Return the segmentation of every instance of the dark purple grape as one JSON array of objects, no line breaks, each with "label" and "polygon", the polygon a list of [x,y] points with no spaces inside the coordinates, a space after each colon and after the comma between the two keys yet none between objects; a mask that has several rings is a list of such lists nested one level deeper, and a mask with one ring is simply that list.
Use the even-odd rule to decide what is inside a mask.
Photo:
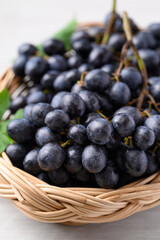
[{"label": "dark purple grape", "polygon": [[19,55],[30,56],[36,55],[37,52],[37,48],[33,45],[29,43],[25,43],[21,45],[20,46],[18,49],[18,53]]},{"label": "dark purple grape", "polygon": [[136,130],[134,134],[134,144],[140,149],[145,151],[153,145],[155,141],[155,135],[152,129],[151,129],[146,126],[139,126]]},{"label": "dark purple grape", "polygon": [[152,115],[152,116],[147,119],[146,118],[145,125],[146,126],[152,130],[153,130],[153,131],[155,135],[155,139],[156,141],[160,141],[160,115]]},{"label": "dark purple grape", "polygon": [[125,113],[130,115],[134,120],[136,124],[136,125],[140,125],[141,121],[142,121],[142,117],[140,112],[138,108],[131,106],[127,106],[120,108],[114,113],[114,117],[115,116],[121,113]]},{"label": "dark purple grape", "polygon": [[135,123],[134,119],[128,114],[123,113],[116,115],[112,120],[112,124],[116,132],[122,137],[126,137],[132,135],[132,134],[135,129]]},{"label": "dark purple grape", "polygon": [[33,127],[30,122],[26,119],[15,119],[10,122],[7,127],[7,134],[14,140],[19,143],[24,143],[29,141],[33,139],[34,130]]},{"label": "dark purple grape", "polygon": [[58,72],[54,70],[51,70],[49,71],[45,74],[43,76],[41,80],[41,85],[44,89],[45,88],[49,89],[53,87],[53,83],[56,78],[57,77],[59,73]]},{"label": "dark purple grape", "polygon": [[114,103],[115,104],[120,106],[121,105],[127,104],[130,99],[131,99],[131,93],[129,88],[126,83],[120,82],[116,82],[118,83],[115,83],[112,87],[110,91],[110,97],[111,99]]},{"label": "dark purple grape", "polygon": [[92,70],[85,76],[84,81],[84,86],[88,89],[92,91],[102,91],[108,87],[110,82],[110,76],[103,71],[104,70],[97,69],[93,69],[95,70]]},{"label": "dark purple grape", "polygon": [[69,127],[68,134],[68,139],[72,140],[75,143],[80,145],[84,145],[87,141],[88,140],[86,132],[86,130],[85,126],[84,126],[80,124],[75,124],[77,125],[73,125],[70,129]]},{"label": "dark purple grape", "polygon": [[148,164],[148,160],[146,155],[144,151],[135,149],[131,149],[133,150],[127,150],[124,155],[125,163],[125,168],[128,173],[132,176],[135,177],[139,177],[143,175],[146,172]]},{"label": "dark purple grape", "polygon": [[100,109],[100,104],[98,99],[95,93],[88,90],[84,90],[80,92],[79,95],[83,100],[85,104],[88,111],[90,112],[94,112]]},{"label": "dark purple grape", "polygon": [[57,142],[59,140],[59,136],[52,132],[49,127],[44,126],[44,127],[38,129],[36,133],[35,138],[37,145],[41,147],[48,143],[53,142]]},{"label": "dark purple grape", "polygon": [[113,161],[108,161],[106,166],[100,173],[96,173],[95,176],[96,181],[99,186],[103,188],[116,188],[119,180],[119,175],[113,163],[111,162]]},{"label": "dark purple grape", "polygon": [[50,171],[49,172],[48,174],[50,179],[54,185],[58,185],[57,186],[65,184],[69,179],[69,175],[67,171],[63,168],[58,168],[58,169]]},{"label": "dark purple grape", "polygon": [[41,171],[41,170],[38,163],[37,156],[38,158],[39,149],[37,148],[38,149],[34,149],[27,154],[24,159],[23,164],[25,171],[26,171],[31,174],[34,175],[36,175],[40,173]]},{"label": "dark purple grape", "polygon": [[51,111],[46,115],[45,120],[45,124],[54,132],[59,132],[63,131],[67,126],[68,128],[69,122],[70,124],[70,119],[69,115],[62,110],[57,109],[53,111]]},{"label": "dark purple grape", "polygon": [[107,161],[107,154],[102,147],[95,145],[88,145],[84,150],[82,154],[82,164],[84,168],[88,171],[92,173],[97,173],[102,171],[106,165]]},{"label": "dark purple grape", "polygon": [[67,158],[65,162],[65,167],[69,173],[70,172],[71,174],[75,174],[77,173],[81,170],[82,166],[82,148],[80,146],[76,145],[72,146],[70,146],[67,150]]},{"label": "dark purple grape", "polygon": [[63,42],[57,39],[50,39],[46,40],[43,44],[43,49],[46,54],[50,56],[56,54],[64,54],[65,51],[65,47]]},{"label": "dark purple grape", "polygon": [[44,126],[45,124],[45,118],[47,114],[48,113],[53,110],[52,106],[50,104],[44,103],[39,103],[37,104],[33,107],[31,112],[31,116],[33,123],[37,126]]},{"label": "dark purple grape", "polygon": [[83,115],[85,111],[85,104],[81,97],[78,94],[74,93],[66,93],[62,99],[61,104],[61,108],[72,117],[79,117]]},{"label": "dark purple grape", "polygon": [[107,143],[109,140],[111,136],[112,132],[112,126],[108,120],[101,118],[97,118],[89,123],[87,127],[87,135],[90,140],[94,143],[99,145],[103,145]]},{"label": "dark purple grape", "polygon": [[59,144],[55,143],[49,143],[45,145],[40,149],[38,156],[38,163],[41,169],[45,171],[49,171],[60,168],[64,162],[65,158],[65,152],[61,147]]},{"label": "dark purple grape", "polygon": [[57,72],[62,72],[67,70],[67,63],[64,57],[60,55],[54,55],[49,58],[48,59],[49,68],[52,70],[59,71]]},{"label": "dark purple grape", "polygon": [[24,96],[19,96],[17,97],[11,101],[10,105],[10,109],[12,113],[15,113],[18,109],[23,108],[25,107],[26,103],[26,97]]}]

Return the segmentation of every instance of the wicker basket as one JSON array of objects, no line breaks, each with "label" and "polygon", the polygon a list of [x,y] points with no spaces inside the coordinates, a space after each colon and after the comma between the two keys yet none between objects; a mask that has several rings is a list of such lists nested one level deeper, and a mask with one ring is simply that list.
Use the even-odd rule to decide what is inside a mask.
[{"label": "wicker basket", "polygon": [[[145,179],[142,179],[127,185],[117,190],[94,188],[65,188],[55,187],[48,184],[13,166],[6,153],[2,153],[0,160],[0,196],[11,200],[14,205],[27,216],[38,221],[52,223],[61,223],[71,225],[77,225],[87,223],[100,223],[116,221],[127,217],[137,212],[149,209],[160,204],[160,171]],[[0,91],[6,86],[12,94],[21,83],[22,79],[15,77],[11,69],[9,67],[0,79]]]}]

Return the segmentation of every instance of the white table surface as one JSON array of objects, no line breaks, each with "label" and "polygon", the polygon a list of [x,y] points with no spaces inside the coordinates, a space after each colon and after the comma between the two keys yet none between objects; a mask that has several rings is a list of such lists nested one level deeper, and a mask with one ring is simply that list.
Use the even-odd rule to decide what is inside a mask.
[{"label": "white table surface", "polygon": [[[16,56],[16,50],[19,45],[24,42],[29,42],[38,43],[50,36],[68,22],[72,17],[77,16],[78,21],[103,21],[106,12],[109,11],[111,4],[111,0],[81,0],[77,1],[73,0],[19,0],[0,0],[0,75]],[[97,225],[86,225],[78,227],[70,227],[58,224],[46,224],[37,222],[29,219],[17,210],[8,200],[0,199],[0,240],[40,240],[44,239],[48,240],[52,239],[63,239],[67,240],[80,239],[95,240],[93,239],[122,240],[160,240],[160,206],[150,210],[140,213],[138,213],[126,219],[117,222]],[[143,26],[145,26],[152,22],[160,21],[160,1],[158,0],[150,1],[152,0],[118,0],[118,8],[120,11],[127,10],[130,16],[136,16],[136,22]]]}]

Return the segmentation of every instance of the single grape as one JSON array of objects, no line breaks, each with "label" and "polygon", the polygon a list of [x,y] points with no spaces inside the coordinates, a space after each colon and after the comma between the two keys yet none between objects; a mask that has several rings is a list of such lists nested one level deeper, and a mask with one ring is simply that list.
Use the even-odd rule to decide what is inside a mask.
[{"label": "single grape", "polygon": [[85,76],[84,81],[84,86],[88,89],[94,91],[102,91],[107,88],[110,82],[110,76],[107,74],[102,70],[98,69],[93,69],[95,70],[92,70]]},{"label": "single grape", "polygon": [[57,39],[54,39],[53,38],[46,40],[43,44],[43,49],[46,54],[50,56],[56,54],[64,54],[65,50],[65,47],[63,42]]},{"label": "single grape", "polygon": [[92,49],[90,41],[86,39],[82,39],[80,40],[74,41],[72,45],[72,46],[76,53],[83,57],[87,57],[91,50]]},{"label": "single grape", "polygon": [[135,123],[134,119],[128,114],[123,113],[119,114],[113,117],[112,122],[112,124],[117,133],[122,137],[126,137],[132,135],[132,134],[135,129]]},{"label": "single grape", "polygon": [[108,120],[101,118],[97,118],[88,124],[87,129],[87,135],[90,140],[94,143],[99,145],[103,145],[107,143],[109,140],[111,136],[112,132],[112,126]]},{"label": "single grape", "polygon": [[146,126],[140,126],[138,127],[137,127],[135,132],[134,135],[134,144],[140,149],[145,151],[153,145],[155,141],[155,135],[152,129],[151,129]]},{"label": "single grape", "polygon": [[25,43],[21,45],[18,49],[18,53],[19,55],[30,56],[36,55],[37,51],[37,48],[33,45],[29,43]]},{"label": "single grape", "polygon": [[159,40],[160,38],[160,23],[152,23],[148,28],[149,31],[151,31],[155,38]]},{"label": "single grape", "polygon": [[6,153],[10,159],[13,165],[19,167],[20,165],[20,168],[23,164],[23,160],[25,156],[28,152],[29,150],[27,146],[23,144],[15,143],[13,144],[8,145],[5,151],[6,151]]},{"label": "single grape", "polygon": [[88,59],[89,64],[93,65],[95,67],[100,67],[107,63],[111,60],[112,54],[112,53],[109,47],[105,45],[98,45],[94,47],[90,53]]},{"label": "single grape", "polygon": [[147,151],[146,153],[148,160],[148,165],[147,169],[145,173],[146,176],[149,176],[153,174],[158,171],[159,167],[159,163],[157,157],[155,153],[151,151]]},{"label": "single grape", "polygon": [[152,115],[151,117],[147,118],[144,124],[146,126],[152,130],[153,130],[153,131],[155,135],[155,139],[156,141],[160,141],[160,115]]},{"label": "single grape", "polygon": [[123,105],[128,103],[128,102],[131,98],[131,93],[129,88],[126,83],[120,82],[116,82],[112,87],[110,91],[110,97],[113,102],[118,105]]},{"label": "single grape", "polygon": [[122,48],[126,40],[124,36],[119,33],[113,33],[110,37],[108,43],[108,47],[109,45],[112,49],[113,48],[114,51],[121,51]]},{"label": "single grape", "polygon": [[59,71],[57,72],[62,72],[67,70],[67,63],[64,57],[60,55],[54,55],[48,58],[49,69],[50,68],[52,70]]},{"label": "single grape", "polygon": [[82,148],[80,146],[76,145],[72,146],[70,146],[67,150],[67,157],[65,163],[65,167],[69,173],[74,174],[78,173],[81,170],[82,166]]},{"label": "single grape", "polygon": [[106,165],[107,161],[107,154],[104,150],[103,147],[95,145],[88,145],[84,150],[82,154],[82,164],[84,168],[88,171],[92,173],[97,173],[102,171]]},{"label": "single grape", "polygon": [[70,122],[70,118],[69,115],[62,110],[57,109],[53,111],[51,111],[46,115],[45,120],[45,124],[54,132],[59,132],[63,131],[66,127],[68,127]]},{"label": "single grape", "polygon": [[46,102],[47,100],[47,98],[45,94],[41,91],[36,91],[38,92],[34,91],[36,92],[31,92],[27,97],[26,102],[27,100],[27,105],[30,104],[36,104],[42,102]]},{"label": "single grape", "polygon": [[90,112],[94,112],[100,109],[100,104],[98,99],[95,93],[88,90],[82,90],[84,91],[80,91],[79,95],[83,100],[85,104],[88,111]]},{"label": "single grape", "polygon": [[61,103],[61,108],[72,117],[79,117],[83,115],[85,111],[85,104],[81,97],[78,94],[74,93],[66,93],[63,97]]},{"label": "single grape", "polygon": [[86,132],[86,130],[85,126],[84,126],[80,124],[75,124],[77,125],[73,125],[70,129],[69,127],[68,134],[68,139],[72,140],[75,143],[80,145],[84,145],[87,141],[88,140]]},{"label": "single grape", "polygon": [[25,74],[29,76],[33,81],[37,81],[37,79],[38,79],[47,71],[48,67],[48,65],[46,61],[40,57],[36,56],[31,58],[27,61],[27,62],[25,66]]},{"label": "single grape", "polygon": [[38,149],[34,149],[27,154],[24,159],[23,164],[25,171],[29,172],[30,174],[35,175],[39,174],[41,171],[41,170],[38,163],[37,156],[38,158],[39,149],[37,148]]},{"label": "single grape", "polygon": [[130,115],[134,120],[136,124],[136,125],[140,125],[142,120],[142,117],[140,112],[138,108],[131,106],[125,106],[123,107],[118,109],[114,114],[114,116],[115,116],[121,113],[125,113]]},{"label": "single grape", "polygon": [[137,33],[137,35],[133,37],[133,42],[137,48],[138,49],[144,49],[149,48],[153,49],[157,46],[157,42],[155,38],[154,39],[154,35],[150,32],[145,31]]},{"label": "single grape", "polygon": [[38,126],[44,126],[45,124],[45,118],[47,114],[48,113],[53,110],[52,106],[50,104],[44,103],[39,103],[37,104],[32,108],[31,115],[33,123]]},{"label": "single grape", "polygon": [[26,97],[24,96],[19,96],[17,97],[11,101],[10,105],[10,109],[12,113],[15,113],[18,109],[23,108],[25,107],[26,103]]},{"label": "single grape", "polygon": [[[159,58],[157,53],[153,50],[149,49],[140,49],[139,52],[140,57],[141,57],[145,64],[147,69],[149,70],[156,69],[154,68],[158,67],[159,62]],[[134,63],[136,63],[135,57],[134,59]]]},{"label": "single grape", "polygon": [[65,184],[69,179],[69,175],[67,171],[63,168],[59,168],[55,170],[49,171],[49,174],[48,172],[49,177],[54,185],[58,185],[57,186]]},{"label": "single grape", "polygon": [[120,76],[122,82],[126,83],[131,90],[135,90],[135,89],[139,88],[142,83],[142,77],[140,73],[136,68],[132,67],[130,67],[122,69]]},{"label": "single grape", "polygon": [[51,171],[51,170],[60,168],[64,162],[65,158],[65,152],[61,147],[59,144],[55,143],[49,143],[45,145],[40,149],[38,156],[38,163],[41,169],[45,171]]},{"label": "single grape", "polygon": [[63,96],[68,92],[64,91],[60,91],[62,92],[57,92],[59,93],[55,94],[51,102],[51,107],[52,105],[53,109],[57,109],[61,108],[61,103]]},{"label": "single grape", "polygon": [[151,85],[149,90],[150,90],[151,95],[152,95],[157,102],[159,102],[160,100],[160,82],[157,81],[156,83]]},{"label": "single grape", "polygon": [[25,55],[21,55],[17,58],[16,59],[13,64],[13,68],[12,66],[13,72],[14,72],[16,76],[22,77],[26,74],[24,73],[25,69],[25,66],[28,60],[28,57],[24,56]]},{"label": "single grape", "polygon": [[146,172],[148,164],[148,160],[146,155],[144,151],[143,150],[133,149],[131,150],[127,150],[124,155],[125,163],[125,168],[128,173],[132,176],[135,177],[139,177],[143,175]]},{"label": "single grape", "polygon": [[43,172],[39,173],[36,177],[41,180],[49,184],[50,184],[50,180],[47,172]]},{"label": "single grape", "polygon": [[38,129],[36,133],[35,138],[37,145],[41,147],[48,143],[53,142],[58,142],[58,141],[60,138],[57,134],[53,133],[48,127],[44,126],[44,127]]},{"label": "single grape", "polygon": [[35,104],[28,104],[30,105],[26,105],[23,112],[23,117],[31,122],[32,122],[31,112],[34,105]]},{"label": "single grape", "polygon": [[116,188],[119,180],[119,175],[112,161],[108,161],[106,166],[100,173],[96,173],[95,176],[96,181],[99,186],[103,188]]},{"label": "single grape", "polygon": [[84,39],[87,39],[88,41],[89,37],[89,36],[87,32],[83,30],[78,30],[80,31],[76,31],[72,34],[71,39],[70,39],[72,44],[77,41]]},{"label": "single grape", "polygon": [[46,88],[49,89],[53,87],[53,85],[54,81],[58,75],[59,74],[58,71],[52,70],[49,71],[43,75],[43,77],[41,79],[41,85],[45,90]]},{"label": "single grape", "polygon": [[76,68],[80,67],[81,64],[82,66],[83,61],[82,57],[77,54],[76,54],[72,56],[68,59],[68,67],[72,69],[72,68]]},{"label": "single grape", "polygon": [[26,119],[15,119],[10,122],[7,127],[7,134],[14,140],[19,143],[24,143],[32,140],[33,138],[34,131],[33,127],[30,122]]}]

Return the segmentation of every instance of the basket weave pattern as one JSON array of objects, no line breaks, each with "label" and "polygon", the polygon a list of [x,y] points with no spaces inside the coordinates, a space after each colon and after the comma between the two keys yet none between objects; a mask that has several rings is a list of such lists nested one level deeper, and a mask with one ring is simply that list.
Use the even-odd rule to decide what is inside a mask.
[{"label": "basket weave pattern", "polygon": [[[55,223],[62,223],[72,225],[77,225],[87,223],[99,223],[115,221],[125,218],[137,212],[149,209],[160,204],[160,172],[158,172],[148,178],[142,179],[127,185],[117,190],[94,188],[63,188],[52,186],[13,166],[11,162],[5,153],[2,153],[0,160],[0,196],[11,200],[16,207],[26,215],[31,218],[42,222]],[[6,86],[9,90],[12,94],[20,84],[21,79],[15,77],[10,67],[3,75],[0,80],[0,91]]]}]

